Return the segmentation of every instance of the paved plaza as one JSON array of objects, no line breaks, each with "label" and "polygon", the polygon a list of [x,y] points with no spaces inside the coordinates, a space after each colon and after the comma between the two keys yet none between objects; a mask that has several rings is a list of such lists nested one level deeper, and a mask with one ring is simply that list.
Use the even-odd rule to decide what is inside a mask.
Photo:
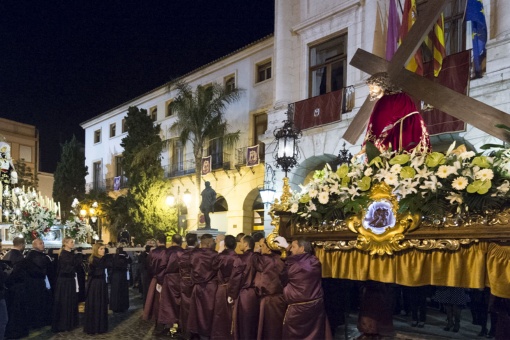
[{"label": "paved plaza", "polygon": [[[131,290],[130,309],[124,313],[109,313],[109,332],[104,334],[94,335],[88,335],[82,332],[84,328],[80,327],[71,332],[59,333],[51,333],[50,326],[36,331],[32,331],[27,339],[118,339],[116,340],[125,339],[169,339],[170,337],[153,335],[154,323],[141,320],[142,308],[142,303],[140,294],[132,288]],[[470,320],[471,316],[469,310],[465,309],[462,312],[461,330],[457,333],[449,332],[442,330],[446,323],[444,314],[434,309],[428,309],[427,323],[424,328],[410,327],[410,317],[406,316],[394,316],[394,323],[396,330],[396,336],[391,339],[403,340],[405,339],[416,340],[435,339],[439,340],[444,339],[486,339],[478,336],[477,335],[481,327],[472,325]],[[360,335],[356,328],[357,314],[351,313],[347,319],[347,327],[343,326],[338,327],[335,338],[339,340],[354,339]],[[83,313],[80,313],[80,325],[83,325]],[[80,311],[83,312],[83,306],[80,306]]]}]

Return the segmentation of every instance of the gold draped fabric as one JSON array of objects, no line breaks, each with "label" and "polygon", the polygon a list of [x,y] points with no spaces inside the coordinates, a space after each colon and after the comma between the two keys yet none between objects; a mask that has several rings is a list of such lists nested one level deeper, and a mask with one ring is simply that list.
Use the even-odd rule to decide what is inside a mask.
[{"label": "gold draped fabric", "polygon": [[366,252],[355,249],[344,251],[328,251],[317,247],[315,251],[322,264],[322,273],[323,277],[357,280],[374,280],[389,283],[395,283],[408,286],[434,285],[462,287],[467,288],[482,288],[486,286],[490,286],[494,295],[510,299],[510,248],[487,242],[480,242],[469,246],[462,246],[458,251],[438,250],[422,250],[412,249],[399,252],[392,255],[370,255]]},{"label": "gold draped fabric", "polygon": [[490,244],[489,247],[487,257],[487,266],[488,278],[490,285],[492,294],[499,297],[510,299],[510,246],[501,246],[497,244]]}]

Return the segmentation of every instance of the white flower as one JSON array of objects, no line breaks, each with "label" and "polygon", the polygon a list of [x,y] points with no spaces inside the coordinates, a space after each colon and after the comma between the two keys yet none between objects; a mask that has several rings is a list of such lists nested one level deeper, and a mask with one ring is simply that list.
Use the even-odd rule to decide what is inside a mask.
[{"label": "white flower", "polygon": [[395,174],[390,172],[384,179],[384,182],[389,185],[396,186],[394,185],[398,184],[398,176]]},{"label": "white flower", "polygon": [[494,174],[492,170],[490,169],[482,169],[475,173],[475,177],[476,179],[485,180],[492,180],[494,176]]},{"label": "white flower", "polygon": [[327,192],[321,192],[318,197],[319,203],[323,204],[327,204],[329,200],[329,193]]},{"label": "white flower", "polygon": [[379,170],[373,177],[378,180],[380,181],[387,177],[390,173],[391,175],[390,171],[389,171],[385,169],[379,169]]},{"label": "white flower", "polygon": [[331,193],[340,194],[339,187],[339,186],[338,182],[335,182],[334,184],[330,186],[329,191]]},{"label": "white flower", "polygon": [[291,213],[295,213],[297,212],[299,207],[298,203],[293,203],[291,206],[290,211]]},{"label": "white flower", "polygon": [[358,190],[359,189],[353,186],[350,187],[346,189],[348,193],[349,194],[351,199],[357,196],[359,196]]},{"label": "white flower", "polygon": [[423,185],[420,186],[420,189],[427,190],[429,190],[434,193],[438,190],[436,189],[442,187],[442,184],[438,182],[437,181],[437,177],[433,175],[433,176],[430,177],[430,181],[424,181]]},{"label": "white flower", "polygon": [[414,157],[411,158],[411,166],[418,170],[419,167],[422,166],[425,160],[425,156],[423,154],[422,156],[418,156]]},{"label": "white flower", "polygon": [[318,193],[318,191],[317,190],[312,188],[313,189],[310,189],[308,193],[311,198],[313,198],[317,197]]},{"label": "white flower", "polygon": [[76,208],[79,204],[79,202],[77,198],[74,198],[74,199],[71,205],[72,208]]},{"label": "white flower", "polygon": [[501,184],[501,185],[497,187],[498,192],[503,193],[501,194],[506,194],[510,189],[510,182],[506,180]]},{"label": "white flower", "polygon": [[456,169],[457,170],[455,166],[441,165],[438,169],[436,173],[437,176],[441,178],[446,178],[450,175],[456,173]]},{"label": "white flower", "polygon": [[373,169],[369,167],[370,168],[368,168],[364,171],[364,175],[368,177],[372,176],[373,173]]},{"label": "white flower", "polygon": [[476,155],[475,152],[471,151],[468,151],[461,153],[459,156],[461,159],[466,160],[471,158],[475,156]]},{"label": "white flower", "polygon": [[466,188],[468,184],[468,181],[466,177],[460,176],[459,176],[452,181],[452,187],[457,190],[462,190]]},{"label": "white flower", "polygon": [[308,207],[308,211],[315,211],[316,209],[316,205],[311,201],[310,200]]},{"label": "white flower", "polygon": [[416,168],[417,172],[415,176],[415,178],[419,179],[422,178],[429,178],[432,174],[432,172],[428,171],[429,170],[425,167],[421,168]]},{"label": "white flower", "polygon": [[390,168],[390,172],[394,174],[398,174],[400,173],[402,168],[400,164],[395,164]]},{"label": "white flower", "polygon": [[458,203],[461,204],[463,203],[463,199],[461,195],[457,193],[449,192],[451,193],[447,196],[446,197],[450,202],[450,204]]}]

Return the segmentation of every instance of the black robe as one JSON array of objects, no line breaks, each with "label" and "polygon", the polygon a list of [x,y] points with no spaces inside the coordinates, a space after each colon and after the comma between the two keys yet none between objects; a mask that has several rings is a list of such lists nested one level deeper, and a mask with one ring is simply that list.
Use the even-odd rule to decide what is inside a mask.
[{"label": "black robe", "polygon": [[76,268],[81,265],[81,256],[75,256],[75,254],[69,251],[62,249],[59,257],[57,282],[54,292],[53,319],[52,320],[52,331],[55,332],[70,331],[78,326],[78,295],[76,289]]},{"label": "black robe", "polygon": [[106,281],[105,272],[107,265],[107,258],[103,256],[102,258],[94,257],[93,262],[89,264],[88,276],[87,293],[85,303],[85,311],[84,332],[88,334],[104,333],[108,331],[108,289]]},{"label": "black robe", "polygon": [[20,251],[12,248],[4,257],[3,260],[10,264],[13,268],[12,272],[7,280],[6,285],[7,290],[5,298],[8,312],[8,321],[5,333],[5,338],[16,339],[28,336],[29,332],[29,326],[27,310],[28,301],[27,296],[27,284],[28,278],[27,267],[27,263]]},{"label": "black robe", "polygon": [[129,282],[127,279],[128,264],[131,263],[131,258],[124,252],[113,256],[111,277],[110,279],[111,285],[110,308],[113,312],[126,312],[129,308]]},{"label": "black robe", "polygon": [[43,252],[35,250],[31,250],[28,254],[26,258],[28,275],[26,284],[27,288],[27,298],[29,302],[27,305],[27,312],[29,316],[29,323],[32,328],[40,328],[51,324],[51,318],[53,299],[51,288],[49,290],[46,285],[46,279],[48,270],[52,265],[50,258]]},{"label": "black robe", "polygon": [[77,278],[79,287],[78,298],[78,302],[84,302],[86,297],[86,272],[87,272],[85,263],[87,260],[83,254],[82,253],[78,253],[74,255],[80,259],[79,262],[81,263],[78,265],[76,269],[77,273]]},{"label": "black robe", "polygon": [[140,286],[139,288],[142,295],[142,300],[144,306],[146,304],[145,303],[151,279],[148,272],[148,253],[144,251],[142,251],[138,257],[140,277]]}]

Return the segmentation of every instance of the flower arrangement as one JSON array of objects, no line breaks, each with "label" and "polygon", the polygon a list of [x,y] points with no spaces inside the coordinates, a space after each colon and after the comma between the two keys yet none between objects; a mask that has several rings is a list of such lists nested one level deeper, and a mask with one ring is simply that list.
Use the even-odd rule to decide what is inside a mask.
[{"label": "flower arrangement", "polygon": [[65,235],[73,238],[76,243],[85,243],[88,237],[97,238],[97,234],[84,218],[79,215],[79,202],[76,198],[73,200],[71,213],[74,215],[67,221],[65,223],[64,227]]},{"label": "flower arrangement", "polygon": [[472,213],[485,215],[489,212],[502,209],[506,204],[510,188],[510,150],[501,150],[489,156],[469,151],[462,145],[456,149],[454,142],[446,153],[434,152],[426,154],[388,151],[375,153],[365,161],[360,159],[354,160],[349,164],[343,164],[334,172],[328,164],[324,169],[315,172],[312,180],[297,193],[294,193],[290,201],[289,210],[295,215],[294,219],[309,225],[318,225],[324,222],[337,219],[341,220],[366,208],[369,201],[368,195],[374,184],[385,182],[399,201],[399,212],[420,213],[424,216],[436,216],[439,222],[446,216],[460,216]]},{"label": "flower arrangement", "polygon": [[22,202],[24,203],[16,213],[16,217],[13,222],[13,225],[10,229],[10,233],[15,235],[24,237],[27,242],[31,242],[35,239],[44,237],[49,232],[51,227],[56,224],[56,216],[54,212],[45,207],[43,207],[34,199],[32,198]]}]

